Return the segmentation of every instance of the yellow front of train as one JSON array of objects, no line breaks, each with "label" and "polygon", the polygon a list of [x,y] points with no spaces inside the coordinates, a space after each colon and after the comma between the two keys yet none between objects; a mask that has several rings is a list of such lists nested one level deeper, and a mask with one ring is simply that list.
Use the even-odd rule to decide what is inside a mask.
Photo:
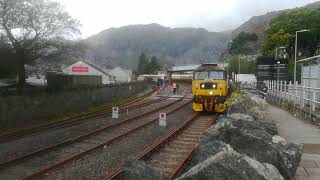
[{"label": "yellow front of train", "polygon": [[216,64],[203,64],[198,68],[194,71],[192,84],[193,104],[193,109],[196,111],[219,112],[223,112],[225,109],[224,103],[227,97],[228,93],[228,88],[227,75],[225,70],[221,67]]}]

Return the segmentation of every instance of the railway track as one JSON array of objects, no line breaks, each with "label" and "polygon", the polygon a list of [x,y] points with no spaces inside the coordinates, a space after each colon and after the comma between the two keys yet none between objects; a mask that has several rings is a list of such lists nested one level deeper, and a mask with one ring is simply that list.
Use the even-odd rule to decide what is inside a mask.
[{"label": "railway track", "polygon": [[[106,116],[110,116],[112,114],[112,110],[110,108],[108,109],[96,112],[89,113],[66,119],[53,122],[43,125],[19,131],[13,133],[5,134],[0,136],[0,143],[6,142],[18,139],[25,136],[36,133],[51,129],[55,129],[69,127],[76,125],[88,120],[92,119]],[[145,95],[127,103],[126,103],[119,105],[119,110],[120,112],[124,112],[128,110],[132,110],[159,102],[163,101],[169,98],[168,96],[166,97],[157,98],[157,99],[142,103],[134,104],[136,103],[144,99],[150,95],[150,93],[149,93]]]},{"label": "railway track", "polygon": [[[173,179],[177,177],[183,170],[187,162],[191,157],[192,153],[193,153],[198,142],[200,136],[203,131],[209,127],[216,121],[217,115],[209,117],[202,117],[197,113],[195,113],[185,121],[184,121],[179,124],[166,135],[150,144],[147,148],[138,155],[137,155],[136,159],[145,161],[149,165],[160,172],[164,176]],[[120,165],[117,169],[108,175],[102,178],[103,180],[116,179],[123,179],[123,169]]]},{"label": "railway track", "polygon": [[[31,179],[42,175],[58,168],[66,164],[76,160],[89,154],[95,151],[111,144],[129,135],[134,132],[144,128],[156,122],[159,119],[157,118],[151,120],[143,121],[139,124],[137,120],[145,117],[157,112],[162,109],[170,107],[178,102],[184,100],[181,98],[171,103],[156,109],[139,115],[131,118],[125,119],[114,124],[101,128],[97,130],[80,136],[75,138],[70,139],[64,142],[47,147],[24,155],[0,164],[0,174],[4,172],[2,171],[11,167],[15,168],[19,164],[28,162],[32,164],[34,169],[28,171],[33,173],[26,176],[22,179]],[[79,153],[72,153],[63,159],[53,161],[49,162],[42,162],[47,160],[45,158],[41,159],[42,156],[47,156],[47,154],[52,152],[58,154],[59,157],[59,151],[65,151],[64,147],[68,146],[73,145],[76,147],[81,145],[83,150]],[[189,101],[182,105],[173,109],[168,112],[170,114],[180,109],[190,102]],[[32,161],[34,157],[36,160],[40,161],[41,167],[34,167]],[[133,122],[137,125],[133,127],[126,126],[130,123],[133,124]],[[108,134],[110,138],[105,138]],[[45,163],[47,166],[43,167]]]}]

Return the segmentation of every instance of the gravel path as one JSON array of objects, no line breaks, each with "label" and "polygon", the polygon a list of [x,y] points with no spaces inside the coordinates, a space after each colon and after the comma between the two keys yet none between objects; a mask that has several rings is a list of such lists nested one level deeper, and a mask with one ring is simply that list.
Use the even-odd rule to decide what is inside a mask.
[{"label": "gravel path", "polygon": [[[167,128],[159,127],[157,123],[137,131],[131,135],[111,145],[86,156],[83,158],[73,162],[65,165],[63,168],[50,173],[44,178],[49,179],[97,179],[103,175],[109,172],[110,173],[115,166],[123,163],[131,157],[136,155],[144,149],[150,143],[155,139],[160,136],[168,132],[168,129],[174,126],[181,120],[185,120],[185,118],[193,112],[189,104],[175,113],[167,117]],[[186,102],[184,101],[178,103],[181,105]],[[173,108],[170,107],[164,111],[167,111]]]},{"label": "gravel path", "polygon": [[151,110],[156,109],[160,107],[165,106],[175,100],[168,100],[160,102],[154,104],[143,107],[130,111],[128,115],[124,112],[119,114],[119,119],[113,119],[109,116],[97,119],[93,119],[75,126],[59,129],[54,129],[39,133],[30,135],[26,137],[16,140],[0,144],[0,162],[3,162],[14,157],[46,147],[50,145],[62,142],[67,139],[75,137],[89,132],[104,126],[112,124],[117,122],[123,119],[133,117]]}]

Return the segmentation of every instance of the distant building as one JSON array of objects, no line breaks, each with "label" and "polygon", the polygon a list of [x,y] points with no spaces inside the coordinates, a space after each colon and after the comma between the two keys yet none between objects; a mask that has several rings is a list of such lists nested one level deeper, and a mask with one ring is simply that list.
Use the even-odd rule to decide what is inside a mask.
[{"label": "distant building", "polygon": [[235,74],[235,78],[237,82],[248,83],[253,83],[253,84],[257,82],[257,80],[255,74]]},{"label": "distant building", "polygon": [[89,75],[102,76],[102,82],[103,84],[107,84],[114,83],[115,79],[115,77],[98,68],[94,65],[91,64],[87,62],[81,61],[79,61],[75,63],[62,70],[64,72],[62,73],[73,75]]},{"label": "distant building", "polygon": [[104,70],[109,74],[115,77],[115,81],[118,82],[131,82],[133,79],[133,74],[132,70],[123,69],[120,67],[116,67],[116,68]]}]

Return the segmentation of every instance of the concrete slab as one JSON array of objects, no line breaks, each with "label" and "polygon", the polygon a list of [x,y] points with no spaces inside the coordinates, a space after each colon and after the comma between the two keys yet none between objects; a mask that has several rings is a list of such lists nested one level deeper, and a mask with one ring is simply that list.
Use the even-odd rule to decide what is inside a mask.
[{"label": "concrete slab", "polygon": [[319,167],[315,161],[314,160],[310,160],[302,159],[300,163],[300,166],[306,168],[319,168]]},{"label": "concrete slab", "polygon": [[309,176],[306,171],[303,167],[298,167],[296,174],[296,176]]}]

